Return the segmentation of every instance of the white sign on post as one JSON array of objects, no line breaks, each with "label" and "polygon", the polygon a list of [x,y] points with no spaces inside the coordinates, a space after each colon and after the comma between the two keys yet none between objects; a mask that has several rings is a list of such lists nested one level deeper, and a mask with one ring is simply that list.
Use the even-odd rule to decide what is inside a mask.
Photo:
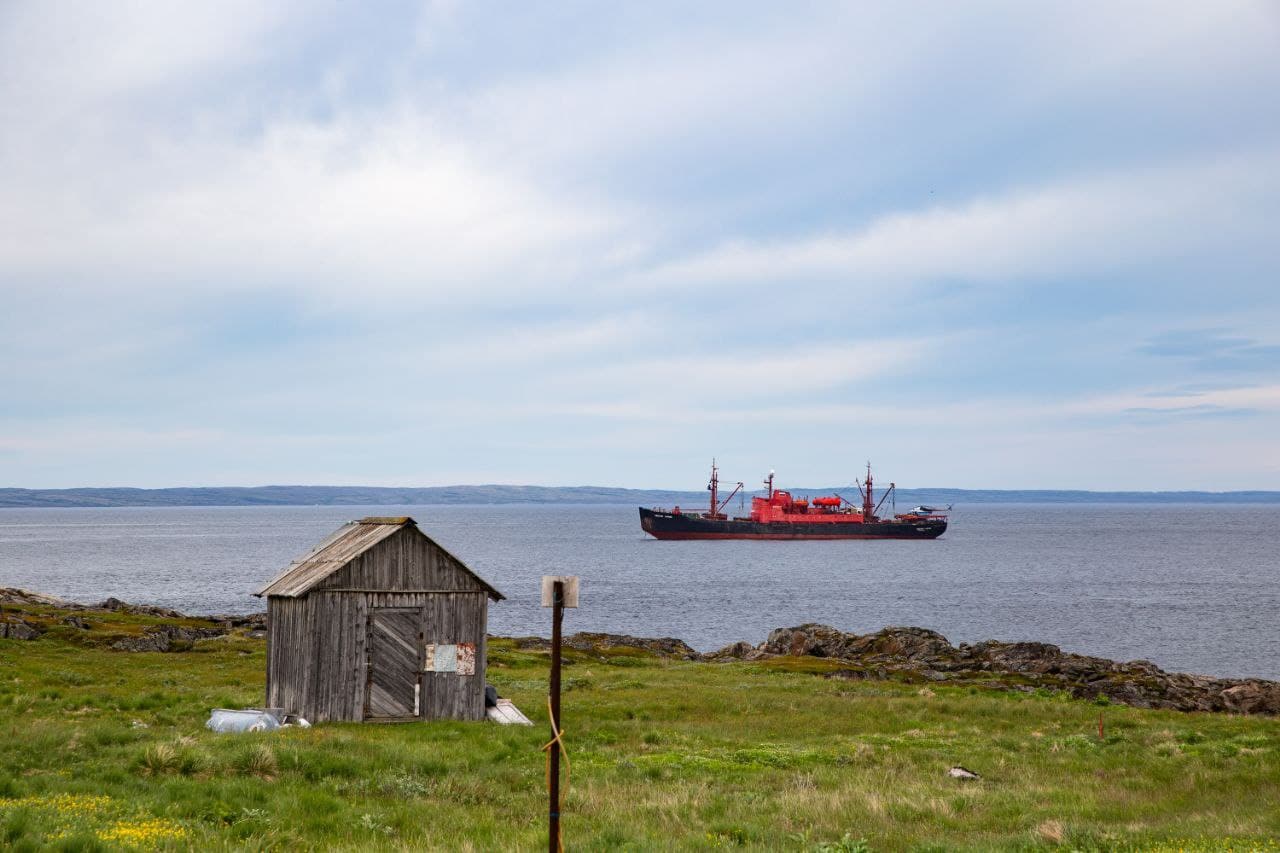
[{"label": "white sign on post", "polygon": [[568,608],[578,608],[579,578],[575,576],[543,576],[541,587],[541,607],[554,607],[554,584],[560,581],[563,585],[563,607]]}]

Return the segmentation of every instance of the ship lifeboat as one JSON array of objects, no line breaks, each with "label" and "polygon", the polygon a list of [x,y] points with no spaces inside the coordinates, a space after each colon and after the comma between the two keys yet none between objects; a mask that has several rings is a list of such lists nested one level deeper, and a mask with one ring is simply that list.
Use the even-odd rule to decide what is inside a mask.
[{"label": "ship lifeboat", "polygon": [[837,497],[820,497],[813,499],[813,505],[821,507],[837,507],[841,504],[841,499]]}]

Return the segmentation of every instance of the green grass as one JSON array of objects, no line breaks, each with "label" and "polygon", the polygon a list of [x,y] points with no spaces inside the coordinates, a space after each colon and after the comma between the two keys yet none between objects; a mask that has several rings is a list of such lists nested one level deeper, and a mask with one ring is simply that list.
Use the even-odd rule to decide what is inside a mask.
[{"label": "green grass", "polygon": [[[574,850],[765,849],[824,851],[1041,849],[1280,850],[1280,720],[1103,707],[1055,695],[821,678],[839,664],[813,659],[727,664],[670,662],[622,650],[598,658],[572,652],[565,673],[564,723],[572,767],[564,821],[567,848]],[[67,628],[34,641],[0,641],[0,848],[80,850],[134,848],[545,850],[546,653],[517,651],[505,640],[492,643],[489,680],[540,724],[532,729],[479,724],[325,725],[264,735],[215,735],[202,728],[210,708],[255,705],[262,699],[264,644],[241,637],[200,641],[191,652],[165,654],[110,652],[101,643],[155,621],[115,615],[90,632]],[[965,783],[946,776],[955,763],[979,772],[982,780]],[[1097,739],[1098,713],[1105,714],[1106,738]]]}]

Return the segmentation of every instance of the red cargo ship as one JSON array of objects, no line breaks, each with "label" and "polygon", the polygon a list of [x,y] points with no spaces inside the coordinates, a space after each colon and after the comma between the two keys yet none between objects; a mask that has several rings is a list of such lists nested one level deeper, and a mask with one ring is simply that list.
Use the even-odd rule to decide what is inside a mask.
[{"label": "red cargo ship", "polygon": [[723,502],[719,498],[718,470],[713,460],[709,485],[710,499],[707,513],[682,512],[678,506],[670,510],[639,507],[642,530],[660,540],[722,539],[936,539],[946,531],[948,524],[946,510],[921,505],[907,513],[882,518],[878,514],[885,501],[896,493],[892,482],[877,503],[874,497],[872,472],[868,462],[865,482],[858,482],[860,501],[857,505],[836,494],[809,499],[794,497],[788,490],[774,490],[772,471],[764,482],[766,493],[764,497],[752,497],[750,516],[729,517],[723,510],[744,485],[740,482]]}]

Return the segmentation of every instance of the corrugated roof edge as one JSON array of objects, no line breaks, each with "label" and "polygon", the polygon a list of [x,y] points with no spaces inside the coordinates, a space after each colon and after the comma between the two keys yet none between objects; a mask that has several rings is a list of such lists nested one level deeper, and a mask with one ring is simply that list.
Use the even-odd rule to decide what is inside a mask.
[{"label": "corrugated roof edge", "polygon": [[[255,597],[272,596],[271,589],[289,578],[296,571],[305,567],[312,557],[329,547],[361,525],[375,526],[411,527],[454,561],[483,587],[494,601],[502,601],[507,597],[473,571],[466,563],[422,531],[411,517],[398,517],[368,517],[346,523],[320,542],[300,558],[291,562],[283,571],[254,593]],[[309,580],[304,587],[292,593],[282,594],[286,597],[300,597],[308,593],[317,584],[384,539],[385,535],[379,538],[331,569]]]}]

